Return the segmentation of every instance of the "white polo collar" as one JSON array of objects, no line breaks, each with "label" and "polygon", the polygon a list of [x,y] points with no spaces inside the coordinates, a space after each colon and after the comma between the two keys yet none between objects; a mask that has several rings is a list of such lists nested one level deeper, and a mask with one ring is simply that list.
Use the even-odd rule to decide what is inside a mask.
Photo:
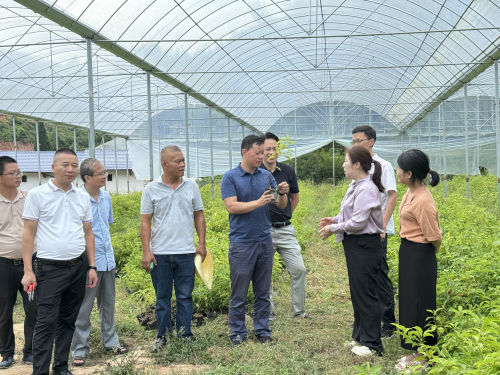
[{"label": "white polo collar", "polygon": [[72,192],[76,192],[76,189],[74,185],[72,183],[70,190],[67,191],[69,192],[64,192],[64,190],[63,190],[58,187],[53,183],[53,179],[49,179],[48,183],[47,183],[50,189],[54,192],[58,190],[59,190],[66,194],[67,193]]}]

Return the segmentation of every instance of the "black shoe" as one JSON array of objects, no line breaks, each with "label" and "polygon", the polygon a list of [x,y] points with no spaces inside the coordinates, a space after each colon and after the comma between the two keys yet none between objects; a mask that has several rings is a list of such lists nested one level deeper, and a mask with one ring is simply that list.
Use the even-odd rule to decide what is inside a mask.
[{"label": "black shoe", "polygon": [[25,356],[22,358],[22,362],[23,364],[27,364],[32,365],[33,363],[33,355],[31,354],[27,356]]},{"label": "black shoe", "polygon": [[14,357],[12,356],[4,356],[1,362],[0,363],[0,369],[6,369],[10,367],[14,364]]},{"label": "black shoe", "polygon": [[65,370],[57,371],[53,369],[52,371],[53,375],[75,375],[68,370]]},{"label": "black shoe", "polygon": [[246,338],[244,339],[231,339],[231,346],[233,347],[243,344],[246,340]]},{"label": "black shoe", "polygon": [[389,339],[393,337],[395,334],[395,329],[387,329],[383,327],[381,329],[381,338],[385,339]]},{"label": "black shoe", "polygon": [[276,345],[273,343],[273,339],[269,336],[266,336],[256,335],[257,341],[262,344],[268,343],[271,346]]}]

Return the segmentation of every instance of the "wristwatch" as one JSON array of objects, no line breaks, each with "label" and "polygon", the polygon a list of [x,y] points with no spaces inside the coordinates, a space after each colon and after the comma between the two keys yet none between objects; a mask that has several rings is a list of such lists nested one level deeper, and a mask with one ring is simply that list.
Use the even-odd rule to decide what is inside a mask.
[{"label": "wristwatch", "polygon": [[92,269],[96,271],[97,273],[97,267],[93,266],[89,266],[88,269],[88,270]]}]

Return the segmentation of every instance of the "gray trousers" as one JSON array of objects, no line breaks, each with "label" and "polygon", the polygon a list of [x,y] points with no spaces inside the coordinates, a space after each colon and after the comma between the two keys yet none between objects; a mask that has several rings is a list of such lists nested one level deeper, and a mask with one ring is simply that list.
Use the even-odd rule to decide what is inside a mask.
[{"label": "gray trousers", "polygon": [[114,316],[115,308],[115,269],[107,271],[97,271],[98,278],[97,285],[92,289],[87,288],[85,292],[85,296],[79,312],[73,337],[72,344],[72,357],[81,356],[86,357],[90,351],[89,339],[91,328],[90,316],[94,305],[94,301],[97,295],[97,302],[101,327],[101,338],[104,347],[109,350],[120,346],[117,334],[115,328],[115,320]]},{"label": "gray trousers", "polygon": [[[279,253],[284,262],[291,279],[291,314],[295,317],[302,317],[305,313],[305,299],[306,277],[306,271],[301,253],[300,246],[297,241],[296,236],[296,232],[292,224],[281,228],[271,228],[271,234],[273,245],[273,249]],[[271,315],[274,315],[274,306],[272,294],[272,285],[270,290],[271,310]]]}]

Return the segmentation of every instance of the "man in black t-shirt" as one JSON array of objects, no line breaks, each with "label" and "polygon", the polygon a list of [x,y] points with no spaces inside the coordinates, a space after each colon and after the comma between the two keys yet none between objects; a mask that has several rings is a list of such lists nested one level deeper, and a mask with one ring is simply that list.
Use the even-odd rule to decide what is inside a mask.
[{"label": "man in black t-shirt", "polygon": [[[300,318],[307,318],[305,311],[305,298],[306,270],[303,261],[299,245],[296,238],[296,232],[291,223],[292,214],[299,201],[299,191],[296,174],[292,167],[282,163],[277,162],[278,156],[276,152],[279,139],[275,134],[267,132],[265,136],[264,151],[264,158],[261,168],[266,169],[272,173],[277,183],[287,182],[290,187],[288,195],[288,202],[285,209],[280,209],[275,205],[269,204],[270,215],[272,223],[271,232],[274,250],[278,251],[284,262],[291,279],[291,310],[292,316]],[[270,291],[271,307],[271,320],[275,320],[274,306],[272,296],[272,286]]]}]

